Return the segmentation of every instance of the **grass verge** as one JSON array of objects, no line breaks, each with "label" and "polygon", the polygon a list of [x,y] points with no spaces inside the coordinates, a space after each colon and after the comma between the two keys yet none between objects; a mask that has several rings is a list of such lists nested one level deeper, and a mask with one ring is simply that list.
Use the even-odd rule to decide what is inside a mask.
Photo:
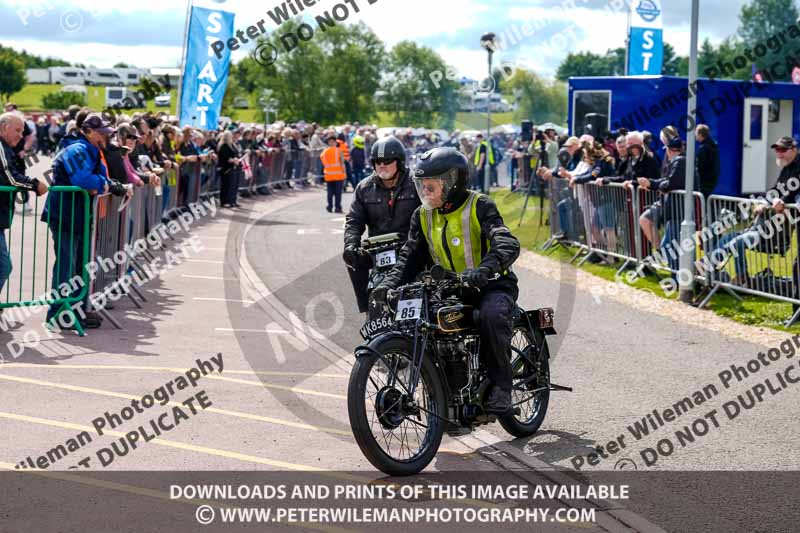
[{"label": "grass verge", "polygon": [[[540,225],[540,201],[538,197],[531,197],[528,204],[522,224],[519,224],[524,202],[524,195],[504,190],[491,193],[507,225],[520,241],[524,248],[559,261],[568,262],[576,252],[559,246],[543,253],[541,248],[549,236],[548,214],[549,204],[545,199]],[[761,327],[767,327],[781,331],[796,333],[800,332],[800,324],[796,324],[789,328],[783,327],[783,322],[791,316],[792,312],[791,304],[741,294],[743,299],[741,303],[731,296],[720,292],[715,295],[707,307],[717,314],[744,324]],[[647,290],[662,298],[676,300],[675,296],[667,297],[659,285],[659,278],[652,274],[637,280],[632,284],[628,283],[624,275],[616,277],[617,266],[584,263],[581,268],[586,271],[609,281],[617,281],[638,289]]]}]

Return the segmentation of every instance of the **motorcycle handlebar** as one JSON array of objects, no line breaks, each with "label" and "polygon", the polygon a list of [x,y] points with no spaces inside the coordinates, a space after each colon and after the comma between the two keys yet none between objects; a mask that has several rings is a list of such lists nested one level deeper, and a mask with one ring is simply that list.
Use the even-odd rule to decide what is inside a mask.
[{"label": "motorcycle handlebar", "polygon": [[440,265],[435,265],[431,268],[430,273],[431,277],[436,281],[461,281],[461,275],[451,271],[447,270]]}]

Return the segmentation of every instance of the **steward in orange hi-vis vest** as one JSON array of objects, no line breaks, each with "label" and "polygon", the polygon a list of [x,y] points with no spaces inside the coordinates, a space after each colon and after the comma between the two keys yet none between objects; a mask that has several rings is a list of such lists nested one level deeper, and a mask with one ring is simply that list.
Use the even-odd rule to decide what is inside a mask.
[{"label": "steward in orange hi-vis vest", "polygon": [[346,178],[345,174],[344,157],[342,152],[337,146],[330,146],[323,151],[320,157],[324,168],[324,179],[326,182],[333,181],[342,181]]}]

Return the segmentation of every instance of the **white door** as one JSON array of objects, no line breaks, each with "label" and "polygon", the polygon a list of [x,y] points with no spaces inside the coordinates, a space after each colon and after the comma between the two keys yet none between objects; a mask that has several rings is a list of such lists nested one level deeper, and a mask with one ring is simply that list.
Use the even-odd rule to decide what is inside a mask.
[{"label": "white door", "polygon": [[769,152],[768,127],[769,99],[763,98],[746,98],[744,104],[743,142],[742,159],[742,193],[762,193],[766,191],[767,175],[767,157]]}]

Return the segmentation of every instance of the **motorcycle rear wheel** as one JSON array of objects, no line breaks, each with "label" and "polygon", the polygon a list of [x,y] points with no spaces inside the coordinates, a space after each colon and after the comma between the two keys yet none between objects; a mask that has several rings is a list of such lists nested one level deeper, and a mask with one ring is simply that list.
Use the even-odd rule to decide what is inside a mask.
[{"label": "motorcycle rear wheel", "polygon": [[[410,340],[394,337],[379,345],[377,349],[388,362],[402,357],[410,363],[404,368],[399,364],[390,369],[374,354],[358,357],[351,373],[348,389],[348,412],[352,431],[359,448],[372,465],[387,474],[394,476],[405,476],[419,473],[432,461],[440,445],[446,422],[438,417],[446,417],[447,411],[444,389],[439,376],[430,358],[425,358],[422,365],[420,381],[413,399],[424,409],[415,414],[409,414],[399,407],[409,385],[412,352]],[[404,385],[389,386],[390,378],[394,373]]]},{"label": "motorcycle rear wheel", "polygon": [[[549,387],[550,382],[549,369],[549,353],[546,341],[543,337],[536,340],[532,338],[527,328],[515,326],[511,343],[517,350],[535,353],[534,342],[541,343],[542,348],[535,357],[535,367],[533,367],[520,355],[512,349],[512,407],[520,410],[520,414],[510,414],[502,416],[498,420],[503,428],[512,435],[519,438],[529,437],[537,432],[543,422],[548,408],[550,392]],[[536,372],[537,378],[525,386],[519,384],[524,380],[531,377]],[[536,393],[529,389],[539,389]]]}]

